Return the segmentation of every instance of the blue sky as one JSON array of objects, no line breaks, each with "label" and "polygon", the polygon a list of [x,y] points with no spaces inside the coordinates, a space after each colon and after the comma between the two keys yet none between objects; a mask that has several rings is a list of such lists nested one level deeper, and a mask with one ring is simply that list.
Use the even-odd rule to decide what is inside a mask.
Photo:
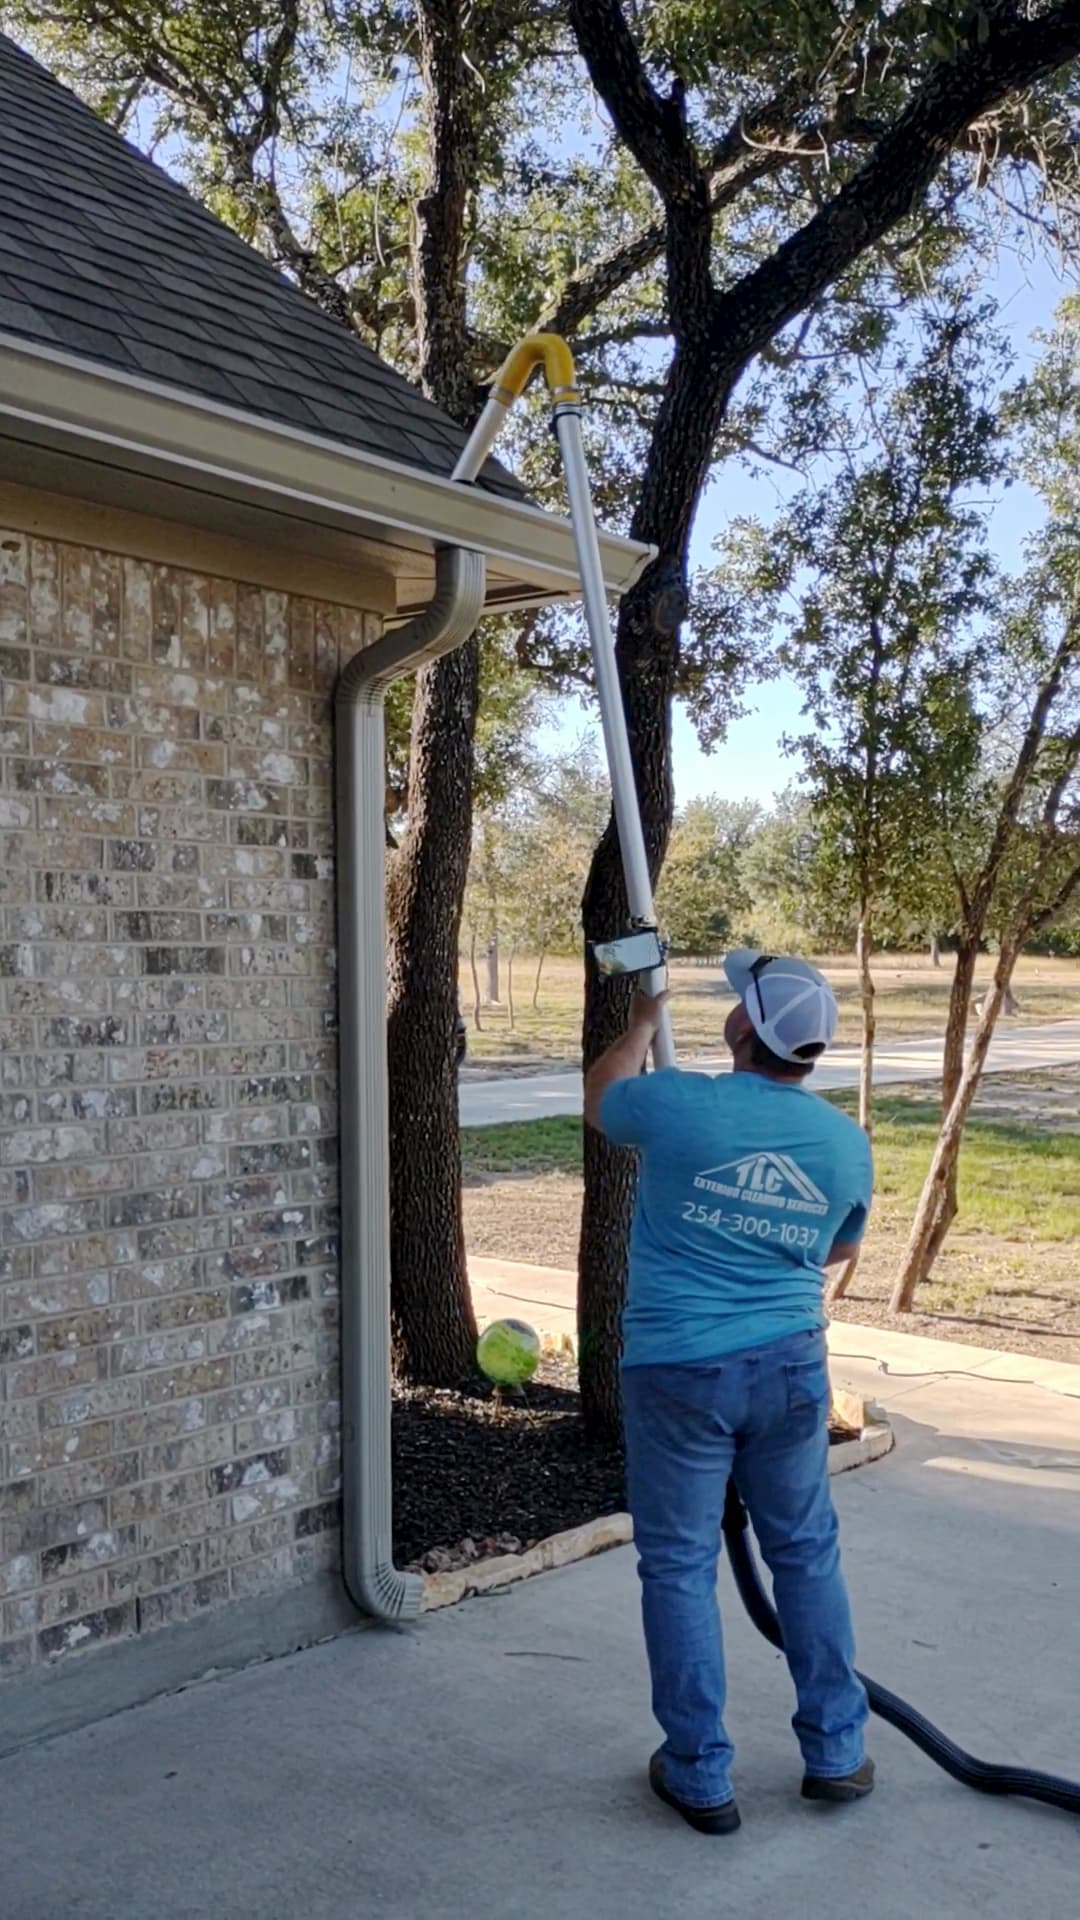
[{"label": "blue sky", "polygon": [[[796,763],[784,757],[779,743],[785,734],[798,731],[799,697],[792,683],[781,679],[750,693],[751,712],[731,726],[726,739],[712,754],[703,754],[687,714],[677,709],[673,727],[676,798],[679,805],[695,797],[717,795],[733,800],[750,799],[766,804],[794,778]],[[1006,255],[991,285],[1016,357],[1018,374],[1035,358],[1032,330],[1048,327],[1068,284],[1044,258],[1025,263]],[[750,513],[767,522],[783,498],[799,481],[780,472],[757,479],[731,462],[712,482],[699,514],[692,545],[692,564],[708,565],[714,540],[730,517]],[[1038,505],[1032,493],[1016,485],[1005,494],[993,513],[992,528],[998,559],[1008,567],[1019,562],[1025,538],[1039,521]],[[590,716],[577,700],[564,701],[538,738],[543,751],[557,754],[593,728]]]}]

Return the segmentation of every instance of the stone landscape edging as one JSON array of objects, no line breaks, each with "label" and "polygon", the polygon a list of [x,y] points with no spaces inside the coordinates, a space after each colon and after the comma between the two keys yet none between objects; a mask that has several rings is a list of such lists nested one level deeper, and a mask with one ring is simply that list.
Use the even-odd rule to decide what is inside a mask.
[{"label": "stone landscape edging", "polygon": [[[459,1569],[427,1575],[421,1609],[425,1613],[456,1605],[468,1598],[489,1594],[536,1575],[561,1568],[631,1542],[633,1530],[630,1514],[624,1512],[604,1516],[547,1537],[523,1553],[494,1556]],[[894,1446],[894,1435],[888,1422],[876,1407],[873,1419],[860,1434],[830,1446],[829,1474],[851,1470],[886,1456]]]}]

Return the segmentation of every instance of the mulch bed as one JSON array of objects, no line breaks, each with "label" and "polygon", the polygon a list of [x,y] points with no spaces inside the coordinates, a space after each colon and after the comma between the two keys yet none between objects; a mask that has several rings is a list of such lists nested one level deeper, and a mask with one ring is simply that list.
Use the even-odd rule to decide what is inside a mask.
[{"label": "mulch bed", "polygon": [[497,1402],[494,1389],[481,1385],[459,1391],[395,1386],[392,1425],[394,1550],[397,1564],[431,1573],[448,1571],[494,1555],[524,1551],[548,1536],[626,1508],[623,1448],[598,1449],[587,1445],[581,1421],[575,1367],[569,1360],[545,1359],[521,1399]]},{"label": "mulch bed", "polygon": [[394,1543],[397,1562],[437,1572],[495,1554],[521,1551],[552,1534],[626,1507],[623,1449],[592,1449],[586,1442],[580,1418],[575,1369],[555,1361],[544,1361],[522,1399],[497,1404],[494,1389],[481,1386],[461,1391],[395,1387],[392,1430]]}]

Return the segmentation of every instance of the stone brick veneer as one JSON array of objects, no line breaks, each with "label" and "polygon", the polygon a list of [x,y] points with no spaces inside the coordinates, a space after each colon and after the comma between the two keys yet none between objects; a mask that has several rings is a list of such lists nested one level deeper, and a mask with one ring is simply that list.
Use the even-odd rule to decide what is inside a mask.
[{"label": "stone brick veneer", "polygon": [[0,1676],[168,1623],[328,1568],[338,1555],[338,1412],[335,1208],[335,1003],[329,693],[341,662],[378,630],[361,612],[76,545],[0,532],[0,1374]]}]

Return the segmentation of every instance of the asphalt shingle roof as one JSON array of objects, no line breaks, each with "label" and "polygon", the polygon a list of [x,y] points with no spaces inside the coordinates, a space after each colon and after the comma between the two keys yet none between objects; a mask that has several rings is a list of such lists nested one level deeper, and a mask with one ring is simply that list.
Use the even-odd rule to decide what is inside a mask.
[{"label": "asphalt shingle roof", "polygon": [[[0,35],[0,330],[429,472],[449,475],[464,438],[459,428],[420,392],[288,281],[7,37]],[[521,498],[522,489],[503,469],[489,464],[483,479],[496,490]]]}]

